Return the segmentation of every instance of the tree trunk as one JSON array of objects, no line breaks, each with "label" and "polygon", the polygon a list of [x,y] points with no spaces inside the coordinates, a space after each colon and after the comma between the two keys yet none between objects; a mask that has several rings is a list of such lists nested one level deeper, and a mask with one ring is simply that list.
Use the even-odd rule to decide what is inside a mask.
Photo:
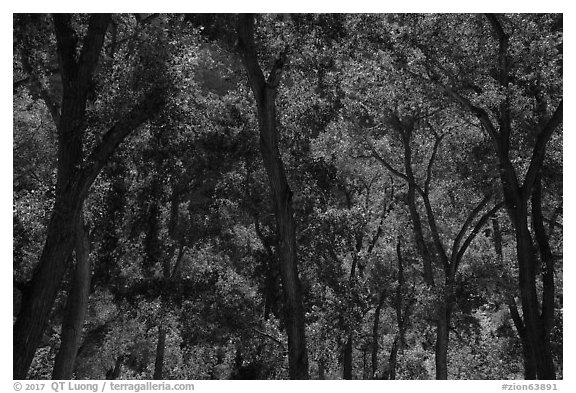
[{"label": "tree trunk", "polygon": [[539,342],[541,346],[541,355],[538,359],[538,375],[539,379],[555,379],[555,369],[550,344],[550,336],[554,321],[554,309],[555,305],[554,294],[555,290],[554,277],[554,262],[552,252],[544,225],[542,210],[542,196],[541,171],[535,181],[531,204],[532,210],[532,217],[534,232],[542,264],[542,286],[543,288],[541,312],[539,322]]},{"label": "tree trunk", "polygon": [[448,308],[446,303],[443,301],[439,308],[437,324],[437,334],[435,350],[436,376],[436,380],[448,380],[448,356],[449,334],[449,323]]},{"label": "tree trunk", "polygon": [[539,304],[536,286],[536,270],[537,258],[535,257],[533,244],[531,235],[528,229],[526,207],[524,203],[523,209],[516,212],[516,221],[515,230],[519,268],[519,284],[522,303],[522,310],[526,341],[529,346],[529,351],[535,351],[529,358],[536,359],[537,379],[555,379],[555,370],[549,343],[549,335],[545,328],[543,319],[540,318]]},{"label": "tree trunk", "polygon": [[523,322],[519,314],[514,296],[509,296],[507,300],[510,312],[515,326],[521,341],[524,365],[524,379],[529,380],[533,380],[537,378],[536,358],[536,354],[527,339]]},{"label": "tree trunk", "polygon": [[13,328],[13,379],[25,379],[37,347],[40,342],[51,311],[54,300],[67,267],[67,261],[72,251],[75,234],[72,223],[77,222],[80,214],[80,205],[71,201],[67,203],[71,198],[60,197],[56,201],[53,214],[47,229],[48,234],[40,260],[29,286],[29,290],[24,294],[21,311]]},{"label": "tree trunk", "polygon": [[109,369],[106,374],[106,379],[109,380],[115,380],[120,376],[121,370],[122,365],[124,358],[123,356],[119,356],[116,360],[114,368]]},{"label": "tree trunk", "polygon": [[270,185],[274,208],[279,245],[279,251],[280,273],[283,285],[289,357],[289,374],[291,379],[309,379],[308,362],[306,346],[304,310],[300,280],[298,274],[297,262],[296,231],[292,203],[292,193],[288,183],[284,166],[278,148],[278,137],[275,98],[278,85],[285,59],[283,53],[275,64],[267,81],[258,63],[254,39],[254,19],[252,15],[240,15],[238,26],[239,45],[244,63],[257,106],[257,110],[260,133],[260,148]]},{"label": "tree trunk", "polygon": [[319,380],[325,380],[325,361],[323,357],[319,359],[318,364],[318,368]]},{"label": "tree trunk", "polygon": [[371,366],[372,366],[371,372],[372,372],[371,378],[376,378],[377,373],[378,369],[378,362],[379,340],[379,325],[381,309],[383,305],[385,297],[385,291],[382,291],[379,301],[375,311],[373,328],[372,337],[372,354],[371,358],[372,362]]},{"label": "tree trunk", "polygon": [[400,338],[400,334],[398,334],[395,338],[390,352],[389,361],[388,359],[387,379],[391,380],[395,380],[396,379],[396,375],[397,355],[399,346]]},{"label": "tree trunk", "polygon": [[[536,139],[524,179],[520,180],[510,156],[512,121],[509,56],[508,52],[510,35],[506,33],[498,15],[488,13],[486,16],[498,47],[496,67],[497,80],[506,96],[496,112],[497,127],[493,122],[489,113],[484,109],[475,105],[456,91],[444,86],[443,90],[477,117],[481,124],[492,140],[495,152],[498,158],[499,172],[506,208],[515,231],[520,295],[526,346],[523,353],[530,358],[524,360],[530,368],[535,358],[537,379],[555,379],[555,369],[549,343],[549,328],[553,320],[554,304],[554,287],[553,266],[545,267],[542,278],[543,290],[543,300],[541,306],[538,298],[536,274],[537,258],[531,234],[528,227],[528,217],[527,203],[530,197],[538,199],[533,194],[539,186],[547,144],[553,133],[563,121],[563,100],[561,100],[549,119],[542,118],[541,114],[535,113],[540,119],[539,125],[535,131]],[[546,264],[546,245],[538,240],[539,251],[543,263]],[[525,372],[532,377],[532,369]]]},{"label": "tree trunk", "polygon": [[90,290],[90,278],[91,272],[89,256],[90,250],[90,246],[87,234],[84,229],[82,219],[77,227],[75,252],[76,262],[71,287],[68,296],[64,320],[62,326],[62,332],[60,348],[56,356],[52,375],[52,379],[61,380],[72,379],[72,375],[77,354],[81,341],[83,327],[87,310]]},{"label": "tree trunk", "polygon": [[[56,198],[50,222],[47,229],[47,236],[44,248],[30,284],[30,289],[24,298],[21,312],[14,326],[13,345],[13,379],[22,379],[26,377],[37,347],[40,341],[62,279],[67,267],[67,262],[74,246],[75,232],[75,224],[79,221],[82,204],[87,191],[77,176],[83,157],[82,147],[83,127],[87,96],[111,15],[104,14],[91,16],[88,29],[78,59],[76,44],[76,34],[72,28],[71,17],[66,14],[58,14],[53,17],[56,36],[58,56],[63,85],[61,113],[53,112],[58,134],[58,159],[56,193]],[[53,108],[53,103],[46,101],[47,106]]]},{"label": "tree trunk", "polygon": [[353,336],[352,332],[349,332],[346,343],[343,350],[343,379],[348,380],[353,380]]},{"label": "tree trunk", "polygon": [[[527,339],[524,324],[518,310],[514,296],[508,294],[507,298],[507,302],[511,316],[521,342],[524,368],[524,379],[529,380],[537,379],[536,362],[536,354]],[[502,246],[503,242],[499,223],[497,218],[492,219],[494,247],[500,267],[504,270],[504,265],[503,250]]]},{"label": "tree trunk", "polygon": [[163,371],[165,350],[166,330],[164,326],[161,323],[158,329],[158,338],[156,351],[155,366],[153,377],[154,380],[163,380]]}]

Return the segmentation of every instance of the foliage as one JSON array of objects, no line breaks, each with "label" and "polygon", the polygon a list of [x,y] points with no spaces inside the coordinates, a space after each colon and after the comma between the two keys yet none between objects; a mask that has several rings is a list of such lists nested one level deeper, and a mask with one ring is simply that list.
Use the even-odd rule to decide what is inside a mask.
[{"label": "foliage", "polygon": [[[510,161],[520,180],[527,173],[538,135],[562,98],[562,15],[546,14],[499,15],[508,36],[509,90],[502,89],[495,67],[498,50],[487,16],[454,14],[310,15],[256,15],[255,39],[260,67],[269,71],[284,53],[289,58],[275,96],[279,155],[286,172],[296,229],[298,269],[302,286],[310,378],[341,379],[350,365],[353,379],[430,379],[437,376],[435,361],[439,307],[450,305],[447,376],[454,379],[519,379],[524,377],[522,338],[513,317],[515,303],[522,314],[514,223],[505,210],[488,212],[505,198],[500,179],[502,166],[490,135],[462,102],[483,108],[494,123],[507,102],[511,111]],[[84,204],[82,219],[89,230],[92,275],[89,304],[73,376],[78,379],[153,379],[160,361],[163,379],[285,379],[289,377],[288,303],[279,270],[281,249],[270,185],[259,148],[258,112],[236,45],[236,15],[113,14],[87,101],[82,150],[88,155],[101,141],[105,131],[129,115],[135,104],[152,93],[162,95],[162,106],[117,147],[92,185]],[[59,141],[48,102],[61,100],[62,84],[51,17],[40,15],[14,15],[13,244],[14,320],[40,259],[55,201]],[[554,317],[549,341],[557,376],[562,377],[563,310],[562,227],[562,124],[548,140],[542,166],[542,211],[555,268]],[[48,380],[59,347],[65,300],[73,276],[69,271],[63,280],[47,327],[27,377]],[[74,15],[71,22],[79,35],[86,34],[88,15]],[[429,250],[434,285],[426,280],[423,249]],[[453,272],[444,265],[442,257],[453,258],[462,250]],[[538,274],[544,271],[543,255],[538,257]],[[544,283],[539,279],[537,289],[541,297]],[[415,229],[419,219],[422,243]],[[345,351],[352,346],[350,364]]]}]

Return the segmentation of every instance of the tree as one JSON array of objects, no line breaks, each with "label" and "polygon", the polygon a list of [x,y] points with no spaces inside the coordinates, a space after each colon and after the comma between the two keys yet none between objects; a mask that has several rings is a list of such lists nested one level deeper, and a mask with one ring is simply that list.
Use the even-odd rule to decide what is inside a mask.
[{"label": "tree", "polygon": [[[475,100],[471,94],[487,95],[483,86],[478,87],[472,78],[468,79],[450,73],[430,56],[430,80],[477,119],[482,130],[488,134],[498,161],[500,180],[506,208],[514,229],[518,267],[518,284],[523,314],[519,334],[525,337],[523,341],[527,379],[555,379],[555,369],[550,348],[550,334],[554,316],[554,264],[548,239],[543,228],[541,189],[542,172],[548,143],[562,122],[563,104],[559,91],[551,87],[558,82],[558,69],[552,71],[549,88],[544,86],[541,74],[547,67],[554,67],[554,63],[561,53],[558,45],[553,45],[547,50],[529,54],[527,67],[518,57],[527,51],[523,41],[516,38],[518,34],[533,34],[530,20],[490,14],[485,17],[493,42],[489,44],[494,50],[486,61],[490,70],[478,68],[474,77],[490,75],[503,97],[493,104]],[[532,151],[524,161],[527,165],[526,171],[514,164],[516,154],[512,149],[514,135],[527,128],[533,135]],[[547,16],[541,22],[547,27],[547,39],[554,41],[561,39],[561,26],[558,31],[555,16]],[[535,109],[526,111],[515,106],[515,102],[522,99],[533,100]],[[542,263],[542,301],[538,300],[537,279],[537,266]],[[532,209],[533,231],[528,224],[530,215],[529,203]],[[537,73],[535,78],[527,77],[527,72]],[[543,69],[530,69],[541,64]],[[533,252],[536,247],[538,254]]]},{"label": "tree", "polygon": [[[73,26],[71,15],[59,14],[53,17],[53,23],[60,74],[62,81],[62,94],[60,103],[52,98],[48,91],[41,89],[42,95],[55,123],[58,135],[58,156],[57,179],[54,206],[43,251],[33,277],[23,298],[22,308],[14,326],[14,379],[25,378],[45,326],[60,284],[67,267],[67,261],[74,245],[75,233],[84,201],[92,184],[110,156],[123,139],[159,109],[162,103],[162,93],[156,89],[150,92],[104,134],[102,140],[88,156],[84,152],[86,109],[90,92],[110,18],[107,14],[93,15],[89,17],[87,32],[81,43],[80,52],[77,56],[78,38]],[[26,66],[27,56],[23,52],[22,59],[25,68],[32,69]],[[30,22],[23,18],[24,25]],[[31,75],[34,80],[38,75]]]},{"label": "tree", "polygon": [[298,266],[296,239],[296,231],[292,205],[292,193],[288,184],[283,163],[278,148],[278,136],[276,126],[276,118],[275,97],[287,56],[285,51],[280,54],[266,80],[258,63],[256,48],[254,40],[254,15],[240,15],[238,21],[238,39],[243,62],[247,73],[257,106],[258,120],[260,131],[260,144],[264,165],[268,174],[274,207],[279,247],[280,272],[283,284],[285,308],[287,326],[290,374],[290,379],[308,379],[308,363],[305,332],[304,327],[305,323],[300,280],[298,276]]}]

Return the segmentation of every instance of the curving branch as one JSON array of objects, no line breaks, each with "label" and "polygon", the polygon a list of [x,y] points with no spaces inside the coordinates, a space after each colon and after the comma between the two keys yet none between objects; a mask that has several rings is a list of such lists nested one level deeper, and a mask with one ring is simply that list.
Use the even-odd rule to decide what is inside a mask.
[{"label": "curving branch", "polygon": [[461,229],[455,239],[452,247],[451,256],[451,264],[454,264],[456,257],[458,253],[458,248],[466,232],[474,219],[486,205],[492,197],[491,193],[483,198],[479,204],[471,211]]},{"label": "curving branch", "polygon": [[468,236],[460,248],[454,261],[452,268],[453,271],[456,272],[459,264],[472,241],[473,241],[480,230],[493,215],[504,206],[504,202],[499,202],[490,210],[483,215],[474,227],[472,231]]},{"label": "curving branch", "polygon": [[433,151],[428,164],[426,173],[427,173],[424,186],[424,193],[427,194],[429,193],[431,179],[432,177],[432,170],[435,159],[441,142],[444,136],[445,135],[440,135],[442,136],[435,136],[435,142],[433,147]]},{"label": "curving branch", "polygon": [[146,95],[144,99],[112,126],[104,135],[101,141],[86,160],[87,164],[83,171],[84,178],[93,180],[120,143],[132,132],[158,112],[164,103],[164,95],[162,91],[154,90]]},{"label": "curving branch", "polygon": [[388,170],[393,174],[396,176],[401,178],[408,182],[409,182],[408,176],[405,174],[396,169],[377,153],[375,149],[373,149],[372,152],[372,157],[373,157],[378,161]]},{"label": "curving branch", "polygon": [[563,114],[563,100],[562,100],[544,127],[538,135],[533,151],[529,167],[525,177],[524,183],[521,189],[523,200],[527,201],[531,194],[538,175],[542,168],[545,156],[546,146],[553,133],[562,122]]}]

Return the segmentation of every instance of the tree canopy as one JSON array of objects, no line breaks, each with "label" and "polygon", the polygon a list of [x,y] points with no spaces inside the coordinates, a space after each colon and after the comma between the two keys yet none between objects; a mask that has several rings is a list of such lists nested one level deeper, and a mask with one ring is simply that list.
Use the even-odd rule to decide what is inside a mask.
[{"label": "tree canopy", "polygon": [[14,14],[13,19],[13,377],[19,379],[559,379],[563,378],[563,124],[563,14]]}]

